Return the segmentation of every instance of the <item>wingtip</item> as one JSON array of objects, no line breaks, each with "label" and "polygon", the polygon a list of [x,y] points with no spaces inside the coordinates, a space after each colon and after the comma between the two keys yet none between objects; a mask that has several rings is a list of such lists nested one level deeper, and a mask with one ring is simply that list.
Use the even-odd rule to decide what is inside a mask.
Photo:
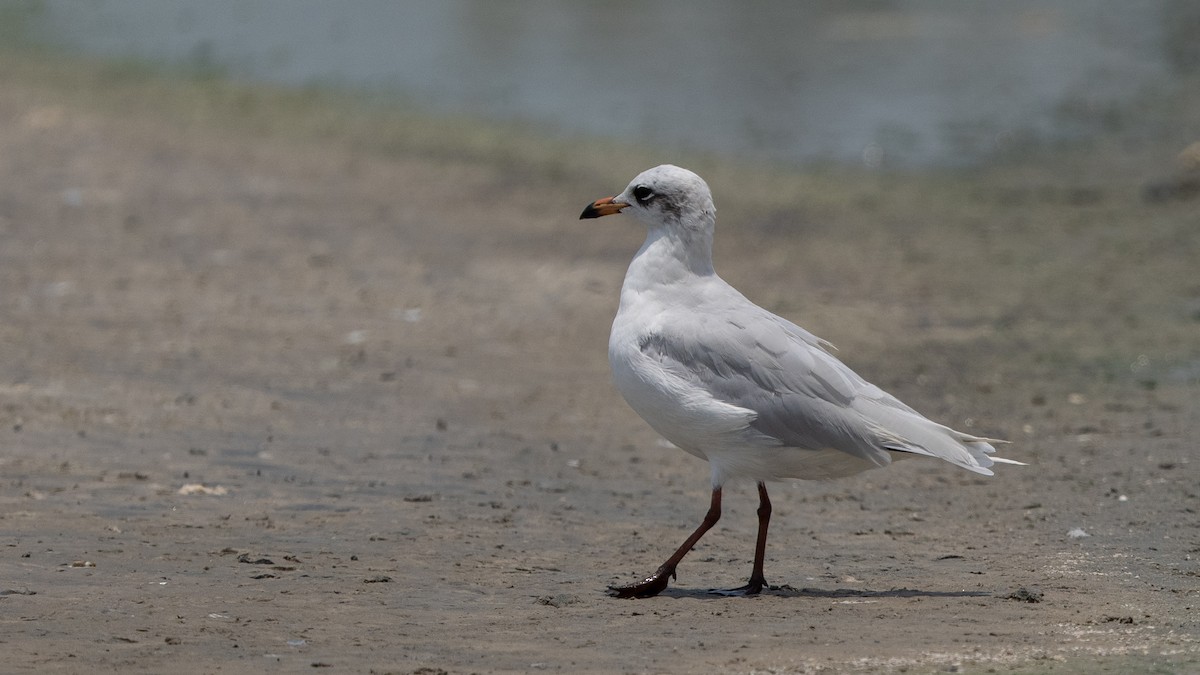
[{"label": "wingtip", "polygon": [[1008,440],[985,437],[976,436],[959,432],[955,432],[958,433],[961,441],[965,443],[975,443],[998,444],[1002,445],[1011,444]]},{"label": "wingtip", "polygon": [[989,458],[995,463],[999,463],[1022,466],[1028,466],[1027,463],[1000,457],[993,457],[995,456]]}]

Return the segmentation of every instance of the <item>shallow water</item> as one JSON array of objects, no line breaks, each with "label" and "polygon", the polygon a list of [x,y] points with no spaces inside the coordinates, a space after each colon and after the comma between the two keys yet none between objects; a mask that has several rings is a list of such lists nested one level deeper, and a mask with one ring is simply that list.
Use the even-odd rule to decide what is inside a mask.
[{"label": "shallow water", "polygon": [[549,131],[642,139],[666,149],[688,149],[743,155],[794,164],[828,160],[879,166],[966,165],[1033,143],[1082,138],[1102,132],[1114,110],[1130,105],[1145,87],[1168,85],[1180,71],[1197,68],[1193,28],[1200,24],[1200,5],[1170,0],[1130,3],[1107,0],[1087,3],[870,1],[758,2],[753,8],[718,1],[584,2],[449,0],[438,2],[231,0],[110,0],[86,3],[46,0],[29,9],[24,31],[30,39],[92,54],[141,58],[244,78],[297,85],[332,84],[394,95],[431,111],[542,125]]},{"label": "shallow water", "polygon": [[821,1],[801,5],[781,0],[755,3],[756,11],[718,1],[578,2],[449,0],[440,2],[220,0],[111,0],[82,4],[68,0],[45,0],[27,13],[25,37],[86,53],[140,58],[284,84],[332,84],[396,95],[430,110],[542,125],[556,132],[640,138],[666,149],[706,150],[792,163],[829,160],[879,166],[969,165],[1026,144],[1080,138],[1102,131],[1113,110],[1131,103],[1144,86],[1166,85],[1181,68],[1195,68],[1186,26],[1200,24],[1200,7],[1169,0],[1130,3],[1111,0],[1050,6],[1034,2]]}]

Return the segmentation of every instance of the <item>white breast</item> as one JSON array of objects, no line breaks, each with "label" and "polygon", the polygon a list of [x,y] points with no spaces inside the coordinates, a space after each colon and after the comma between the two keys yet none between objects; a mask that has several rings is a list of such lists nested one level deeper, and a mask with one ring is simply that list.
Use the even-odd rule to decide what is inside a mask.
[{"label": "white breast", "polygon": [[708,460],[711,452],[745,446],[749,424],[756,417],[754,412],[716,399],[707,391],[666,368],[640,349],[641,342],[656,323],[636,320],[623,308],[614,322],[609,344],[609,359],[615,386],[630,406],[660,434],[689,453]]}]

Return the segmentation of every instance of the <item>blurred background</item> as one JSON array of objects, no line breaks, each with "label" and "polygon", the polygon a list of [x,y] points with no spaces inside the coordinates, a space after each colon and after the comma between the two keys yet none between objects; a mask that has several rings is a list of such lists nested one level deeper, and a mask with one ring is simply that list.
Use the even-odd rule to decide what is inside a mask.
[{"label": "blurred background", "polygon": [[[241,672],[254,662],[292,672],[331,664],[352,672],[866,672],[994,669],[1011,673],[1200,672],[1200,620],[1197,615],[1200,395],[1200,3],[1195,0],[986,1],[446,0],[0,0],[0,546],[1,668],[41,673],[71,662],[126,672]],[[690,167],[708,180],[719,210],[715,267],[750,299],[835,343],[846,364],[940,423],[1012,442],[1003,456],[1030,463],[990,478],[919,460],[844,480],[775,487],[768,578],[792,589],[748,602],[715,602],[703,592],[744,574],[754,539],[754,487],[729,486],[725,516],[658,605],[609,602],[602,588],[646,573],[695,523],[711,492],[705,464],[663,444],[611,387],[605,346],[626,266],[646,233],[628,217],[579,222],[583,205],[621,190],[637,172],[666,161]]]},{"label": "blurred background", "polygon": [[1076,3],[886,0],[763,1],[748,5],[717,0],[592,0],[579,2],[458,0],[430,2],[283,0],[94,0],[5,0],[7,19],[25,40],[85,55],[133,59],[241,80],[342,88],[395,99],[429,112],[535,125],[541,134],[617,137],[667,150],[703,151],[788,164],[831,162],[880,167],[971,166],[1039,144],[1082,140],[1129,125],[1142,96],[1161,95],[1200,67],[1200,4],[1186,0],[1098,0]]}]

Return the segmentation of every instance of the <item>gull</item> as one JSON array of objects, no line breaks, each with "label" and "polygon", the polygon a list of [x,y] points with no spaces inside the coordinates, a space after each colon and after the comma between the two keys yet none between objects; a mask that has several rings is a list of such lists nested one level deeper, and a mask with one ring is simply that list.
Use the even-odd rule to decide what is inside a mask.
[{"label": "gull", "polygon": [[998,440],[963,433],[933,422],[857,374],[830,353],[832,345],[791,322],[756,305],[714,273],[712,257],[715,210],[708,184],[694,172],[663,164],[639,174],[620,195],[595,200],[582,211],[581,220],[628,212],[648,228],[647,237],[627,269],[608,345],[614,383],[628,404],[657,432],[684,451],[710,462],[712,485],[711,504],[700,525],[654,573],[639,583],[608,588],[615,597],[649,598],[664,591],[682,559],[721,516],[722,485],[731,477],[756,480],[759,498],[757,539],[751,576],[747,585],[715,594],[749,596],[768,588],[763,571],[767,532],[772,508],[765,481],[792,479],[832,479],[891,464],[892,460],[917,455],[937,458],[989,477],[993,463],[1023,464],[991,455]]}]

